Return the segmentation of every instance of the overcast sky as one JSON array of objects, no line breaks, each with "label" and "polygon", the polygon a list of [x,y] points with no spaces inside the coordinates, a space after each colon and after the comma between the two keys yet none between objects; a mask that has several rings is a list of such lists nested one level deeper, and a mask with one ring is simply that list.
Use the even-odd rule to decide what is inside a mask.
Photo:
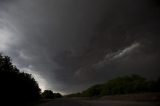
[{"label": "overcast sky", "polygon": [[33,74],[40,86],[42,90],[46,89],[50,89],[56,92],[68,93],[80,91],[90,86],[91,85],[104,82],[115,77],[123,75],[138,74],[148,78],[157,78],[160,74],[160,46],[160,4],[159,0],[0,0],[0,52],[11,57],[15,65],[22,71]]}]

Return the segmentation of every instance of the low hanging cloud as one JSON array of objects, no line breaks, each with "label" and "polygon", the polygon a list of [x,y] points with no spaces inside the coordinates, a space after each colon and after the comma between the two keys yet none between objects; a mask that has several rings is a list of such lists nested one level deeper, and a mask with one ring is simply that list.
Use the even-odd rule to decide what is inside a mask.
[{"label": "low hanging cloud", "polygon": [[67,93],[80,91],[93,84],[100,83],[117,76],[129,74],[139,74],[149,78],[155,78],[159,76],[159,58],[160,51],[158,45],[159,45],[160,23],[159,2],[155,0],[84,0],[13,0],[15,1],[8,0],[0,0],[0,52],[1,52],[12,57],[14,64],[23,71],[33,74],[36,79],[39,83],[42,89],[51,89],[57,92]]},{"label": "low hanging cloud", "polygon": [[120,58],[126,55],[131,53],[132,51],[140,46],[140,43],[135,43],[130,46],[124,49],[119,51],[116,55],[113,56],[113,60],[114,59]]},{"label": "low hanging cloud", "polygon": [[136,43],[138,42],[134,43],[128,47],[125,48],[121,50],[115,51],[117,52],[107,53],[104,58],[104,59],[101,60],[97,63],[93,65],[100,66],[105,65],[105,63],[112,61],[119,60],[117,59],[125,58],[127,56],[131,56],[129,55],[136,53],[134,52],[138,50],[137,49],[140,47],[140,43]]}]

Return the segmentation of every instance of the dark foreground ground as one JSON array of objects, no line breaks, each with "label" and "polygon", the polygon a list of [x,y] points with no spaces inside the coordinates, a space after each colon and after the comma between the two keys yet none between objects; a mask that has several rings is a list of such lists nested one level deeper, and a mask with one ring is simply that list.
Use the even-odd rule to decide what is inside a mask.
[{"label": "dark foreground ground", "polygon": [[160,106],[160,104],[155,102],[142,102],[126,101],[115,101],[99,100],[80,100],[76,99],[78,100],[72,99],[58,99],[54,100],[51,100],[47,102],[37,105],[35,106]]}]

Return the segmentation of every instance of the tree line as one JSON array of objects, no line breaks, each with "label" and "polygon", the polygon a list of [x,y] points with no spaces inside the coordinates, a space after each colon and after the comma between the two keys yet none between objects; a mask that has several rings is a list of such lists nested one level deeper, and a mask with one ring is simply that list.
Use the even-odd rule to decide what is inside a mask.
[{"label": "tree line", "polygon": [[59,93],[53,93],[52,90],[46,90],[41,94],[42,96],[42,98],[49,99],[62,98],[62,95]]},{"label": "tree line", "polygon": [[[32,76],[31,74],[26,73],[22,72],[14,65],[13,65],[10,57],[0,54],[0,94],[1,104],[4,104],[1,102],[4,102],[6,106],[10,104],[18,106],[19,104],[20,106],[23,105],[27,104],[40,100],[43,96],[43,98],[47,98],[47,94],[45,92],[41,93],[41,89],[40,89],[38,84]],[[54,96],[54,98],[61,97],[61,94],[57,93],[55,93]],[[43,95],[45,94],[46,96]]]},{"label": "tree line", "polygon": [[139,75],[133,75],[129,76],[126,76],[115,78],[106,82],[107,83],[99,84],[92,86],[85,90],[79,93],[76,93],[68,95],[70,97],[92,97],[97,96],[114,95],[120,95],[125,94],[138,93],[155,92],[160,92],[160,78],[156,80],[148,80],[145,78]]}]

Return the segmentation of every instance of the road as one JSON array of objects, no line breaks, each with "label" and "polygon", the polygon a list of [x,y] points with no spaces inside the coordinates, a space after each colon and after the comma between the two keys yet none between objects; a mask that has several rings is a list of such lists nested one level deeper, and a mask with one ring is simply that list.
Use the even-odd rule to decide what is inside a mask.
[{"label": "road", "polygon": [[39,106],[87,106],[89,105],[85,105],[88,103],[83,103],[83,102],[71,99],[57,99],[55,100],[49,101],[45,103],[38,105]]},{"label": "road", "polygon": [[85,100],[81,100],[65,99],[58,99],[56,100],[51,101],[38,105],[39,106],[160,106],[159,104],[146,102],[133,102],[117,101],[101,101]]}]

